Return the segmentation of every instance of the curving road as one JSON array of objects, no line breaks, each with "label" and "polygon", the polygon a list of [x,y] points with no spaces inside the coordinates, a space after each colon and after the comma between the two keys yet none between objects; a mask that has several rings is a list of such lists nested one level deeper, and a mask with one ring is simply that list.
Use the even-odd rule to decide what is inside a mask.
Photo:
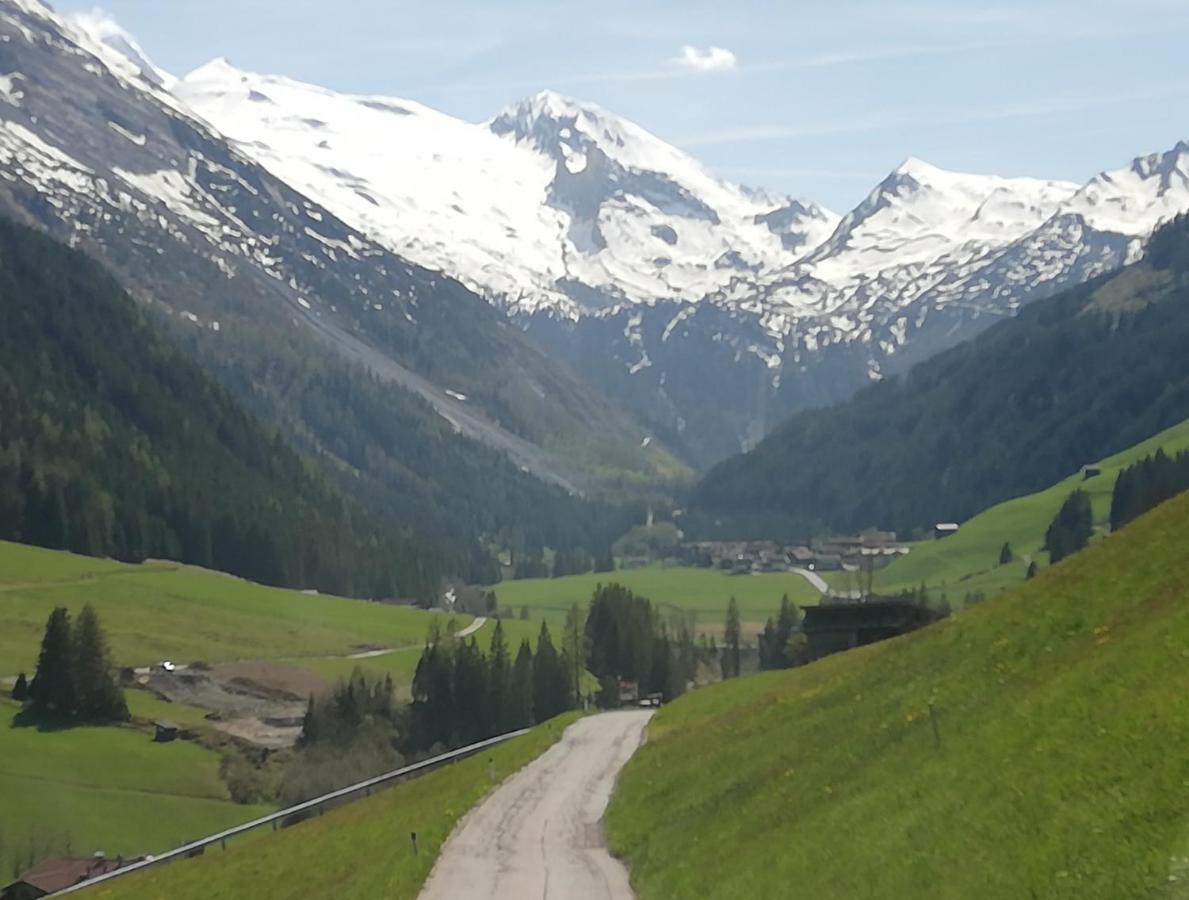
[{"label": "curving road", "polygon": [[424,900],[627,900],[633,897],[626,870],[604,847],[601,822],[618,773],[642,741],[651,712],[631,710],[585,717],[569,727],[557,744],[505,782],[464,818],[447,841],[420,898]]}]

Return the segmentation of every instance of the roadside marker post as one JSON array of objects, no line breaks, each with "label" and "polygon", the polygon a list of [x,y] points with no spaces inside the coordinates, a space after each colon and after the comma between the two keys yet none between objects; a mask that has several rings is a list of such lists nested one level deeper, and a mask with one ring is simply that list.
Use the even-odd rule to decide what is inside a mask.
[{"label": "roadside marker post", "polygon": [[413,854],[415,857],[419,855],[418,853],[417,834],[416,832],[411,832],[411,842]]}]

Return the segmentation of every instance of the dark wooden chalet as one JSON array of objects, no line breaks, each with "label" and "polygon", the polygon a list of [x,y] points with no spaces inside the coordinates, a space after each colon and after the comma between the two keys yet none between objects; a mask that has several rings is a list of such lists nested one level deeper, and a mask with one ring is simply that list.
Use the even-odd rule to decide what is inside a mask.
[{"label": "dark wooden chalet", "polygon": [[928,625],[942,616],[938,611],[916,602],[892,598],[886,599],[874,598],[866,601],[824,601],[820,605],[805,607],[802,628],[808,642],[810,655],[813,659],[898,636]]}]

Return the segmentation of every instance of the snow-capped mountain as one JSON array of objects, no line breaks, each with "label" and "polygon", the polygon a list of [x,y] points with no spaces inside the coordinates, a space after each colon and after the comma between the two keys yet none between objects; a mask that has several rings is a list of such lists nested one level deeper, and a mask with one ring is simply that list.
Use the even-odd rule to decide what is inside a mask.
[{"label": "snow-capped mountain", "polygon": [[126,54],[125,68],[169,94],[179,111],[205,119],[243,154],[374,242],[416,263],[453,276],[492,302],[698,464],[707,464],[756,440],[778,419],[800,408],[843,399],[860,386],[953,344],[1030,301],[1134,259],[1157,223],[1189,208],[1189,149],[1185,144],[1096,177],[1086,184],[954,173],[911,158],[881,181],[857,207],[841,218],[813,203],[732,185],[647,131],[603,109],[546,91],[524,100],[483,123],[467,123],[402,98],[344,95],[282,77],[252,74],[217,60],[176,81],[154,67],[133,39],[104,17],[76,21],[107,54]]},{"label": "snow-capped mountain", "polygon": [[[281,403],[289,386],[268,384],[269,375],[298,359],[315,360],[327,378],[350,379],[350,371],[363,370],[392,387],[386,415],[422,417],[427,441],[453,432],[494,448],[526,472],[575,492],[586,486],[584,465],[596,466],[604,449],[630,465],[650,458],[660,443],[639,449],[645,433],[589,384],[520,335],[504,316],[461,284],[396,255],[239,152],[165,89],[170,82],[119,28],[99,15],[69,22],[36,0],[0,0],[0,212],[84,249],[105,264],[133,294],[179,326],[188,345],[255,408],[276,414],[307,443],[318,429],[278,413],[269,396]],[[551,440],[593,449],[585,463],[553,452]],[[344,452],[338,439],[319,452]],[[343,461],[342,469],[358,470],[362,463]]]},{"label": "snow-capped mountain", "polygon": [[820,242],[836,224],[838,217],[812,204],[748,191],[711,176],[697,162],[637,126],[596,107],[544,91],[480,124],[466,123],[405,99],[342,95],[285,78],[247,73],[217,59],[175,83],[174,94],[268,169],[393,250],[421,264],[448,272],[510,311],[524,315],[545,310],[571,318],[622,303],[698,299],[729,284],[741,272],[768,271]]}]

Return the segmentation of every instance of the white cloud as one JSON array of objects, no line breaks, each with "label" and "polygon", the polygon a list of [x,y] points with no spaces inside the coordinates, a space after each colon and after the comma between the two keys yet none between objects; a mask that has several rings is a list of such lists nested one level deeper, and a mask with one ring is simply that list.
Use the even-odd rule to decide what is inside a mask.
[{"label": "white cloud", "polygon": [[681,49],[679,55],[672,61],[681,66],[701,72],[726,71],[734,69],[737,63],[736,55],[728,49],[712,46],[704,48],[700,48],[685,44]]}]

